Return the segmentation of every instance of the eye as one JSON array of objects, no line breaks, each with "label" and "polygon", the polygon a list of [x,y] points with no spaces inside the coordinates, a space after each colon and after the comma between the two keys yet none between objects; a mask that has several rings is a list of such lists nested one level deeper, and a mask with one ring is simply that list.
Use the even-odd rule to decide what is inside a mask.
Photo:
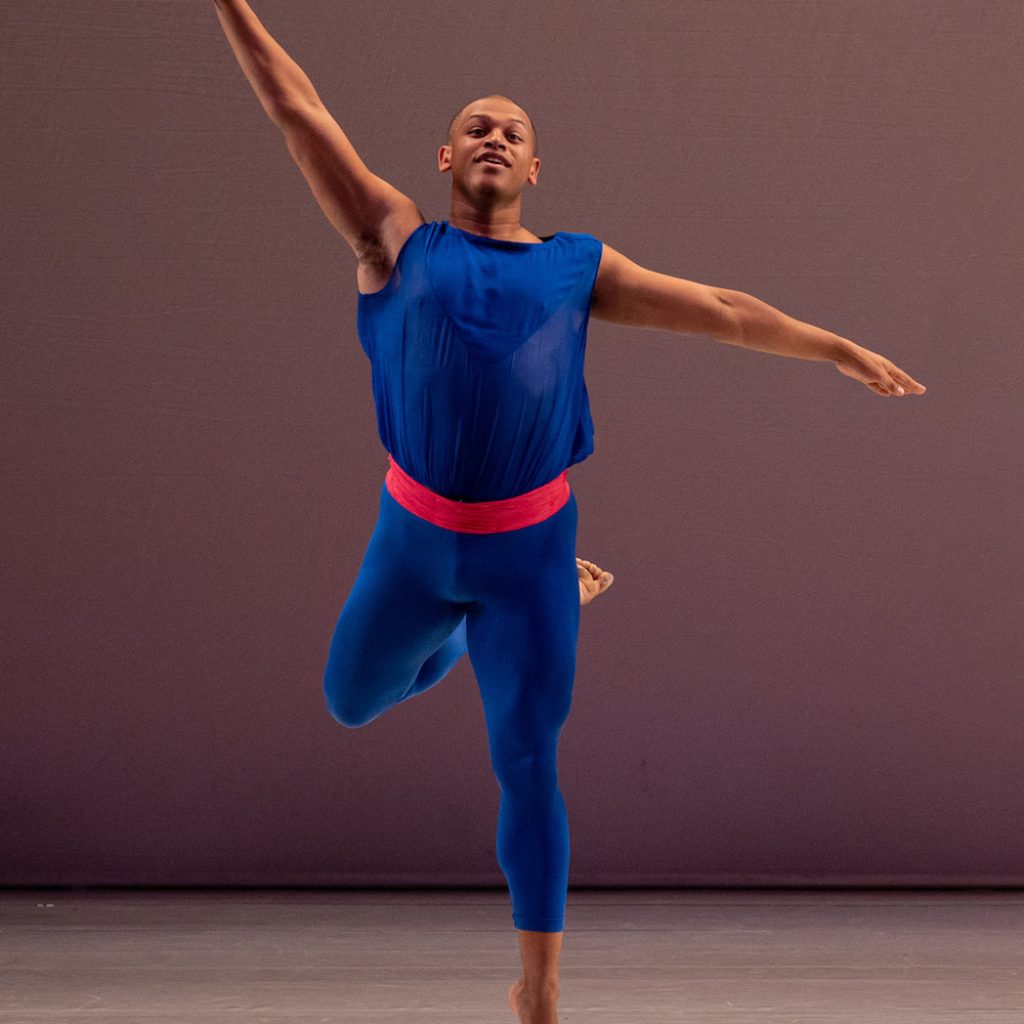
[{"label": "eye", "polygon": [[[480,126],[476,126],[468,130],[471,135],[474,132],[483,130]],[[519,141],[523,141],[521,137],[517,133],[512,133],[510,137],[517,139]]]}]

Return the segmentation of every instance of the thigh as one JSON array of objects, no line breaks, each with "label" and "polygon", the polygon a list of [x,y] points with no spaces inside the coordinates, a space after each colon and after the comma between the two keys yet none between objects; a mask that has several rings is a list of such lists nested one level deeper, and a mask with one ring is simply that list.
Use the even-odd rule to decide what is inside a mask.
[{"label": "thigh", "polygon": [[445,562],[451,560],[443,530],[435,535],[411,525],[414,536],[395,510],[410,515],[394,502],[384,503],[355,580],[336,621],[325,672],[325,685],[339,704],[364,705],[395,700],[408,689],[423,664],[457,628],[466,612],[466,604],[455,601],[443,583],[448,573]]},{"label": "thigh", "polygon": [[484,705],[492,756],[496,763],[527,756],[553,758],[559,734],[570,710],[575,671],[580,614],[578,574],[575,561],[576,509],[574,498],[550,519],[522,530],[487,536],[489,544],[480,546],[480,553],[496,565],[486,583],[477,587],[477,600],[467,612],[468,649]]}]

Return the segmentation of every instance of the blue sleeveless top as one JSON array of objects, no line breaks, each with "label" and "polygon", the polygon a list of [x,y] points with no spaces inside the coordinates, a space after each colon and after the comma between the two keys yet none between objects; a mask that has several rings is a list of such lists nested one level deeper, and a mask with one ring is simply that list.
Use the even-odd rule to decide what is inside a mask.
[{"label": "blue sleeveless top", "polygon": [[486,238],[442,221],[421,223],[405,241],[385,288],[371,294],[358,293],[358,330],[360,342],[371,363],[378,435],[386,450],[413,479],[445,497],[465,501],[487,501],[513,497],[543,485],[592,453],[594,433],[583,369],[591,300],[602,253],[602,242],[589,233],[559,232],[538,243]]}]

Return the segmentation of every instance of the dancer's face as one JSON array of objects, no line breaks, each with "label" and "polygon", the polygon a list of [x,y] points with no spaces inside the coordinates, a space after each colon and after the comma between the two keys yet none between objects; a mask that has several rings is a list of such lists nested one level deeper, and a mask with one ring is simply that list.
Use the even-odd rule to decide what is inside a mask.
[{"label": "dancer's face", "polygon": [[[453,171],[453,187],[459,187],[468,194],[512,199],[519,194],[527,182],[536,185],[541,160],[533,155],[534,143],[531,127],[525,113],[516,106],[495,100],[472,103],[463,112],[452,133],[451,145],[441,146],[438,156],[440,172]],[[480,158],[486,155],[496,155],[504,161],[504,166],[488,163]]]}]

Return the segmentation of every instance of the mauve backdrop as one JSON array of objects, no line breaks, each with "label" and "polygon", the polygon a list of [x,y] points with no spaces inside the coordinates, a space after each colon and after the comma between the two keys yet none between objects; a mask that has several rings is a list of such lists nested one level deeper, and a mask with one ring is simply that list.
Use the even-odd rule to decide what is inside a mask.
[{"label": "mauve backdrop", "polygon": [[[523,223],[535,233],[587,230],[653,270],[742,291],[884,354],[928,387],[926,395],[884,399],[825,363],[788,359],[691,336],[591,322],[587,362],[597,453],[569,473],[580,507],[578,552],[616,573],[613,589],[582,611],[577,680],[558,760],[572,831],[571,885],[1024,884],[1022,409],[1022,5],[990,1],[519,3],[490,0],[380,4],[252,0],[255,13],[306,72],[371,169],[414,198],[429,220],[449,216],[450,178],[435,167],[449,117],[462,103],[492,90],[510,95],[537,120],[542,164],[538,188],[525,191]],[[505,886],[494,853],[499,792],[489,762],[480,696],[467,658],[439,686],[356,731],[331,719],[320,688],[329,639],[373,528],[386,457],[376,435],[368,363],[357,341],[355,258],[325,217],[237,64],[210,2],[17,2],[0,7],[4,256],[2,274],[3,618],[0,808],[0,884],[404,884]]]}]

